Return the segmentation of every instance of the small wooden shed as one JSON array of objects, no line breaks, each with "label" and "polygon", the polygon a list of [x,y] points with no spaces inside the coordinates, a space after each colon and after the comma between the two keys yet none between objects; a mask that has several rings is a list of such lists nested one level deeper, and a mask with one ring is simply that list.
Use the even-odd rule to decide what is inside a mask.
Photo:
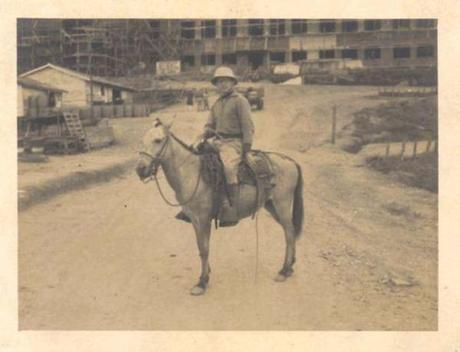
[{"label": "small wooden shed", "polygon": [[58,88],[52,85],[39,82],[29,78],[23,78],[19,77],[17,81],[17,108],[18,110],[17,117],[32,117],[42,115],[49,115],[48,110],[59,109],[63,106],[62,105],[63,94],[67,93],[66,90]]},{"label": "small wooden shed", "polygon": [[103,78],[82,73],[49,63],[45,65],[21,74],[19,78],[29,78],[44,84],[50,84],[58,88],[69,92],[63,98],[62,104],[64,108],[69,107],[86,107],[91,105],[91,101],[94,104],[131,104],[133,101],[133,96],[135,89]]}]

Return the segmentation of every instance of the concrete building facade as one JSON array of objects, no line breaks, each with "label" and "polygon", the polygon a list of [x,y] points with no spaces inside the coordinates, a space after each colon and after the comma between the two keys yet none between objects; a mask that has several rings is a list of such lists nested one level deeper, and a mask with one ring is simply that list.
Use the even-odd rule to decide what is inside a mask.
[{"label": "concrete building facade", "polygon": [[222,64],[238,66],[246,66],[253,69],[263,66],[269,68],[271,64],[297,62],[305,60],[350,59],[360,59],[366,67],[407,67],[432,66],[436,65],[437,38],[436,21],[432,20],[315,20],[289,19],[240,19],[236,20],[201,20],[181,22],[181,34],[184,39],[182,62],[187,67],[213,66]]},{"label": "concrete building facade", "polygon": [[178,19],[171,20],[151,19],[110,20],[43,20],[21,19],[18,23],[18,68],[23,72],[46,60],[78,71],[101,76],[124,75],[137,71],[142,73],[153,72],[156,62],[164,60],[181,60],[184,70],[212,71],[216,66],[223,64],[245,69],[269,68],[274,64],[309,60],[353,59],[362,61],[365,67],[424,67],[437,65],[437,21],[433,19],[252,19]]}]

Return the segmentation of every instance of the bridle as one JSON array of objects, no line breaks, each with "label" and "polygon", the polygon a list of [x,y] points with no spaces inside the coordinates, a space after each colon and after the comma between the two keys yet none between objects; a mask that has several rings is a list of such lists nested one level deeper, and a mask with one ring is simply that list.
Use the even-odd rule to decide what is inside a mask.
[{"label": "bridle", "polygon": [[156,183],[159,192],[164,201],[169,205],[174,207],[183,206],[189,203],[195,196],[199,186],[201,177],[201,166],[198,175],[196,184],[194,189],[190,197],[185,201],[181,203],[173,203],[167,200],[162,191],[156,175],[158,171],[161,164],[162,159],[170,143],[170,138],[172,137],[176,140],[189,151],[193,152],[186,144],[171,133],[166,136],[164,143],[158,152],[155,156],[147,152],[143,151],[138,152],[140,155],[149,157],[151,161],[148,167],[149,169],[152,168],[152,172],[150,176],[143,180],[142,181],[143,183],[147,183],[154,179]]},{"label": "bridle", "polygon": [[139,155],[144,156],[146,156],[150,158],[150,163],[148,166],[149,169],[152,168],[152,172],[150,176],[144,180],[142,181],[145,183],[149,183],[153,176],[155,178],[157,173],[163,157],[166,152],[167,148],[168,144],[169,146],[170,139],[169,135],[167,136],[166,136],[165,140],[162,146],[156,155],[154,156],[148,152],[142,151],[139,152]]}]

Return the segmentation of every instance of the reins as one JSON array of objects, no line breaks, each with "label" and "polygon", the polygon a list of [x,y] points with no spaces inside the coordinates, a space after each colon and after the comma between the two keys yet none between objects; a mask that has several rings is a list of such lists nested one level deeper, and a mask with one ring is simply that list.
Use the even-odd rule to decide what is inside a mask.
[{"label": "reins", "polygon": [[[186,144],[171,133],[166,139],[162,147],[156,156],[152,156],[152,155],[148,153],[143,151],[139,152],[140,155],[144,155],[149,157],[152,161],[150,162],[154,163],[154,169],[151,176],[144,180],[143,179],[143,183],[147,183],[154,179],[158,189],[160,195],[167,205],[175,207],[180,207],[186,205],[192,201],[195,196],[199,186],[201,177],[201,167],[198,174],[196,185],[190,197],[186,201],[177,203],[173,203],[168,200],[161,189],[158,179],[156,175],[165,152],[170,142],[170,135],[182,146],[193,154],[195,154],[193,150]],[[187,157],[182,164],[183,164],[189,159]]]},{"label": "reins", "polygon": [[201,175],[201,171],[198,175],[197,181],[194,189],[189,199],[188,198],[185,202],[179,203],[173,203],[168,200],[165,196],[162,191],[157,177],[153,175],[153,177],[155,181],[159,192],[162,198],[165,202],[168,205],[174,207],[178,207],[186,205],[193,199],[196,194],[197,191],[200,183]]}]

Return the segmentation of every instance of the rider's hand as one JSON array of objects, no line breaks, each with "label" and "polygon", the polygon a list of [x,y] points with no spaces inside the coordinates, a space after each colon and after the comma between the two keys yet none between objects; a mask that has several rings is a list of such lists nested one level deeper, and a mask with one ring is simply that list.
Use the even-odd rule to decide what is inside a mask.
[{"label": "rider's hand", "polygon": [[212,129],[208,127],[206,127],[204,132],[203,137],[206,139],[211,138],[215,135],[215,131]]},{"label": "rider's hand", "polygon": [[251,150],[251,146],[252,147],[250,143],[243,143],[243,157],[246,158],[247,152],[248,154]]},{"label": "rider's hand", "polygon": [[201,145],[204,143],[204,140],[200,138],[201,139],[199,139],[192,144],[191,146],[194,151],[199,152],[200,150]]},{"label": "rider's hand", "polygon": [[252,147],[250,143],[243,143],[243,152],[246,153],[250,152],[251,151],[251,147]]}]

